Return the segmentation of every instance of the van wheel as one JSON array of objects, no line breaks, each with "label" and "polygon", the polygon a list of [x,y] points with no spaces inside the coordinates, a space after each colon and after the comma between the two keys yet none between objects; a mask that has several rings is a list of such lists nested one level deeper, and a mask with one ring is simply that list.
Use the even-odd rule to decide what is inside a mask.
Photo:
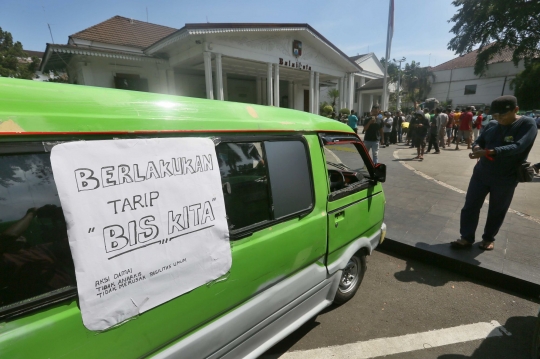
[{"label": "van wheel", "polygon": [[358,251],[355,255],[353,255],[343,270],[338,289],[335,296],[334,301],[335,304],[340,305],[351,299],[357,291],[363,279],[366,268],[366,255]]}]

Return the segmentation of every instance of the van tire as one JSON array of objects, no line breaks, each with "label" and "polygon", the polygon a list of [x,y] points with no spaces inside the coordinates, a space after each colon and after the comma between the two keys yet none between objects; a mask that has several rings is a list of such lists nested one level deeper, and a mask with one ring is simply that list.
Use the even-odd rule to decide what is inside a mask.
[{"label": "van tire", "polygon": [[339,285],[334,300],[334,304],[339,305],[343,304],[350,300],[356,293],[362,282],[366,269],[366,255],[360,251],[353,255],[342,271]]}]

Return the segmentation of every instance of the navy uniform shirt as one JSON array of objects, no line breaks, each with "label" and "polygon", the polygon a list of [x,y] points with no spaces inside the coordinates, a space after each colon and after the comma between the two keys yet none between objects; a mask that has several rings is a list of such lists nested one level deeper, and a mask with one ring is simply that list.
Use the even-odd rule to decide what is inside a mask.
[{"label": "navy uniform shirt", "polygon": [[537,129],[535,121],[531,117],[522,116],[510,125],[501,125],[495,120],[491,121],[480,135],[472,146],[478,145],[483,149],[495,150],[495,154],[492,161],[485,157],[482,157],[476,166],[484,174],[490,176],[494,176],[501,180],[516,181],[517,177],[517,166],[521,163],[526,160],[537,135]]}]

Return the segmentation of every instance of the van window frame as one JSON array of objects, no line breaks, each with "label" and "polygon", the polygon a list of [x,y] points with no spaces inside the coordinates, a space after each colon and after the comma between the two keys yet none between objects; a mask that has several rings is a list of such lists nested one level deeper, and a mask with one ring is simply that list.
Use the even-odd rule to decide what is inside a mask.
[{"label": "van window frame", "polygon": [[[350,195],[375,186],[377,182],[375,181],[374,172],[374,168],[375,166],[365,147],[362,140],[356,135],[349,133],[319,133],[319,137],[321,142],[322,152],[325,146],[329,146],[345,144],[353,144],[363,161],[370,176],[369,181],[361,185],[355,186],[352,188],[344,188],[328,194],[328,201],[331,202],[344,198]],[[326,167],[326,160],[325,165]]]},{"label": "van window frame", "polygon": [[237,230],[230,230],[229,232],[231,241],[236,241],[250,236],[255,232],[272,226],[281,223],[288,221],[294,218],[302,218],[310,214],[314,209],[316,205],[315,189],[313,175],[311,156],[308,143],[304,135],[266,135],[226,136],[221,136],[214,139],[216,146],[222,143],[244,143],[261,142],[264,150],[264,159],[268,164],[264,147],[264,142],[299,141],[304,146],[308,168],[310,184],[310,190],[312,201],[310,207],[277,219],[274,218],[273,203],[271,188],[271,180],[268,165],[266,169],[268,180],[268,187],[271,209],[271,219],[263,222],[259,222],[252,225],[241,228]]}]

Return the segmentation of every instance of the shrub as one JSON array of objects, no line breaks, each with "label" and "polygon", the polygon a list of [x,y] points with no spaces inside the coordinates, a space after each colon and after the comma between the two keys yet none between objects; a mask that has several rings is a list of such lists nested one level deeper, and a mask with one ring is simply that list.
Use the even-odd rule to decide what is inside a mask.
[{"label": "shrub", "polygon": [[333,111],[333,109],[331,105],[325,105],[322,109],[321,111],[321,115],[326,116],[331,115]]},{"label": "shrub", "polygon": [[339,110],[340,114],[350,115],[351,111],[350,110],[346,108],[343,108]]}]

